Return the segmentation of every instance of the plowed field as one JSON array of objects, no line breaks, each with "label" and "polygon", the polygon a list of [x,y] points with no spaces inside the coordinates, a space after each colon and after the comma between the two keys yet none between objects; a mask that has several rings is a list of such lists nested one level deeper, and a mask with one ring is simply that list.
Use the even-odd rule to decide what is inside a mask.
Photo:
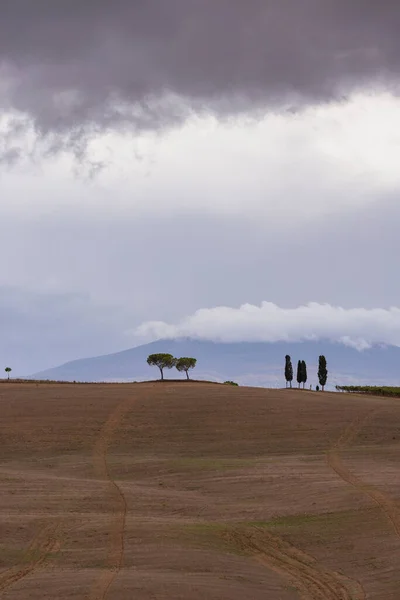
[{"label": "plowed field", "polygon": [[124,385],[1,384],[0,394],[0,597],[9,600],[45,599],[92,600],[400,600],[400,403],[396,399],[292,390],[268,390],[207,384],[166,383]]}]

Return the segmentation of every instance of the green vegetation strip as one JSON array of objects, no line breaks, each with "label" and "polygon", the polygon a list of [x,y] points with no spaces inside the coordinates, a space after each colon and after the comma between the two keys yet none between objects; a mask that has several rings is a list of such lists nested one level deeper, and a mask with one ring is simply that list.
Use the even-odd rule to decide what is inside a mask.
[{"label": "green vegetation strip", "polygon": [[337,385],[336,387],[337,391],[352,393],[373,395],[376,396],[381,396],[400,397],[400,387],[378,386],[341,386]]}]

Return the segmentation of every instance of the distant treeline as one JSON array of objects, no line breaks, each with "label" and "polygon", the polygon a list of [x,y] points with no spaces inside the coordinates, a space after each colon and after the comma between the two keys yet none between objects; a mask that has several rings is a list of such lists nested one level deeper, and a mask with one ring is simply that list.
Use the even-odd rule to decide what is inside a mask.
[{"label": "distant treeline", "polygon": [[373,395],[377,396],[381,396],[400,397],[400,387],[380,386],[341,386],[337,385],[335,390],[342,392],[355,393]]}]

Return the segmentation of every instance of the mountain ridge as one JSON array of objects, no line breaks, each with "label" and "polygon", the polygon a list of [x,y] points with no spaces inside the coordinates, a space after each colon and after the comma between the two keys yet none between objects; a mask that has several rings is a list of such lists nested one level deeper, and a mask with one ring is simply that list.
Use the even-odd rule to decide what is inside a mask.
[{"label": "mountain ridge", "polygon": [[[325,354],[328,364],[328,389],[337,384],[365,383],[381,385],[399,383],[400,357],[400,348],[396,346],[375,346],[369,349],[359,350],[341,343],[324,340],[295,342],[229,342],[207,341],[188,338],[158,340],[114,353],[73,360],[30,376],[34,378],[73,381],[140,381],[158,378],[158,370],[147,365],[146,359],[149,354],[160,352],[168,352],[176,356],[194,356],[198,362],[193,374],[194,378],[218,381],[232,379],[243,385],[278,387],[284,386],[284,358],[286,353],[291,356],[295,372],[298,359],[307,361],[309,379],[307,385],[316,385],[318,355]],[[177,373],[173,372],[173,378],[177,378]],[[165,374],[167,379],[169,375],[168,369]]]}]

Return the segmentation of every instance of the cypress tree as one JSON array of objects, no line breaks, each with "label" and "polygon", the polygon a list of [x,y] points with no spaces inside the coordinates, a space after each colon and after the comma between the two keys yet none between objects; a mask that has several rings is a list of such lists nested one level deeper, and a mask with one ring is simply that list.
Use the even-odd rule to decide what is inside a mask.
[{"label": "cypress tree", "polygon": [[327,364],[325,356],[321,355],[319,357],[319,361],[318,376],[319,382],[323,392],[327,381],[328,372],[327,368]]},{"label": "cypress tree", "polygon": [[297,371],[297,378],[298,386],[300,389],[300,384],[302,383],[303,379],[302,361],[299,360],[298,362]]},{"label": "cypress tree", "polygon": [[302,376],[303,390],[305,386],[305,384],[307,381],[307,368],[306,363],[303,359],[302,364]]},{"label": "cypress tree", "polygon": [[286,388],[289,381],[290,387],[291,389],[292,387],[293,373],[293,369],[291,361],[291,357],[288,355],[285,356],[285,372]]}]

